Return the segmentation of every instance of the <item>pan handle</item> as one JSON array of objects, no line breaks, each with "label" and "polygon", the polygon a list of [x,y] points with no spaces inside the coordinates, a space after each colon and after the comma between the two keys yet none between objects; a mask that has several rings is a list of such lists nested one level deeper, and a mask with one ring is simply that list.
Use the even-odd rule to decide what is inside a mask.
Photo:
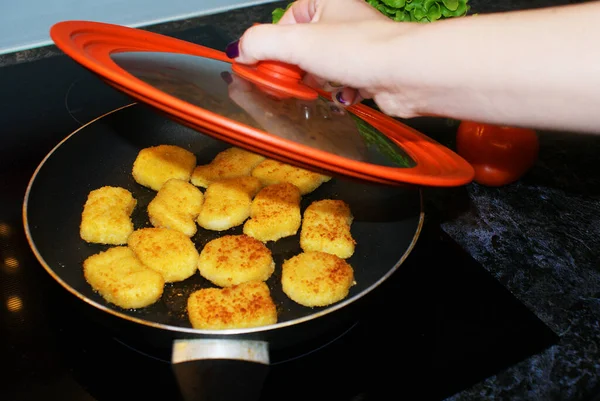
[{"label": "pan handle", "polygon": [[269,350],[268,343],[264,341],[228,339],[181,339],[174,342],[172,356],[172,366],[184,400],[189,401],[257,401],[260,397],[261,391],[269,369]]}]

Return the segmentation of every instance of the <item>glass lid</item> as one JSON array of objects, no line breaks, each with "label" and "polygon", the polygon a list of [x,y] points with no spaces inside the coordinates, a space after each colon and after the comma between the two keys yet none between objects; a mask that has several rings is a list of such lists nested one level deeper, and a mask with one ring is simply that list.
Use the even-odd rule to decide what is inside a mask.
[{"label": "glass lid", "polygon": [[233,71],[230,63],[213,59],[182,54],[162,52],[129,52],[112,54],[111,58],[120,67],[142,81],[170,95],[221,116],[266,132],[281,138],[357,161],[393,167],[414,167],[414,161],[400,148],[370,124],[321,96],[311,99],[304,99],[265,88],[252,82]]},{"label": "glass lid", "polygon": [[392,117],[361,103],[342,109],[332,102],[331,94],[305,84],[299,67],[268,60],[252,65],[243,65],[230,60],[223,51],[141,29],[100,22],[75,20],[58,22],[51,27],[50,35],[57,47],[79,64],[88,69],[114,88],[162,112],[174,120],[209,136],[278,160],[323,173],[388,185],[460,186],[472,182],[475,170],[466,160],[426,135]]}]

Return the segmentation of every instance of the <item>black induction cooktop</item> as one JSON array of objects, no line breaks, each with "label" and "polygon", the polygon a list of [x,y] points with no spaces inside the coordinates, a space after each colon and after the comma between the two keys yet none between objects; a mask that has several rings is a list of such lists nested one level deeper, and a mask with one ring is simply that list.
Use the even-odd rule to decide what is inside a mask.
[{"label": "black induction cooktop", "polygon": [[[0,137],[0,290],[3,302],[0,306],[0,357],[5,364],[0,393],[1,400],[108,400],[155,399],[177,401],[181,398],[167,353],[117,336],[108,327],[102,326],[73,306],[78,300],[56,283],[37,262],[26,241],[21,218],[22,201],[28,181],[40,161],[59,141],[81,125],[106,112],[133,102],[63,55],[32,62],[5,67],[0,72],[0,124],[3,128]],[[427,217],[416,246],[402,266],[362,303],[353,322],[332,335],[292,349],[282,350],[270,368],[260,400],[366,400],[395,399],[394,395],[418,394],[418,400],[442,400],[556,343],[558,337],[439,228],[438,222]],[[222,50],[229,41],[216,27],[207,25],[174,34],[178,37]]]}]

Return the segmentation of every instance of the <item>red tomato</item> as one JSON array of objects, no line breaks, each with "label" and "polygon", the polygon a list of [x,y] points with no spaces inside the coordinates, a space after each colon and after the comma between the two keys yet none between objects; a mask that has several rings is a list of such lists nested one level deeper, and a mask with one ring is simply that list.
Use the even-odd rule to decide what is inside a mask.
[{"label": "red tomato", "polygon": [[467,121],[462,121],[458,128],[456,141],[457,153],[470,163],[473,167],[475,172],[474,181],[480,184],[490,186],[500,186],[509,184],[517,180],[533,165],[537,158],[539,150],[539,143],[537,134],[535,130]]}]

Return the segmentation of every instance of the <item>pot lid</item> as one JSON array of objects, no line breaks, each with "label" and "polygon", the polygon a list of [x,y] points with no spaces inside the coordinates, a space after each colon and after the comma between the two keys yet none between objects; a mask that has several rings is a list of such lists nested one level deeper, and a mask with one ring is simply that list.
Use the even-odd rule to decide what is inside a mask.
[{"label": "pot lid", "polygon": [[234,63],[221,51],[151,32],[112,24],[86,21],[63,21],[52,26],[50,34],[57,47],[81,65],[95,73],[108,84],[136,99],[164,113],[172,119],[198,131],[229,143],[278,160],[323,173],[390,185],[407,184],[434,186],[459,186],[470,182],[474,175],[473,167],[454,152],[423,134],[362,103],[343,109],[335,105],[329,93],[303,84],[303,72],[295,66],[267,61],[251,66]]}]

